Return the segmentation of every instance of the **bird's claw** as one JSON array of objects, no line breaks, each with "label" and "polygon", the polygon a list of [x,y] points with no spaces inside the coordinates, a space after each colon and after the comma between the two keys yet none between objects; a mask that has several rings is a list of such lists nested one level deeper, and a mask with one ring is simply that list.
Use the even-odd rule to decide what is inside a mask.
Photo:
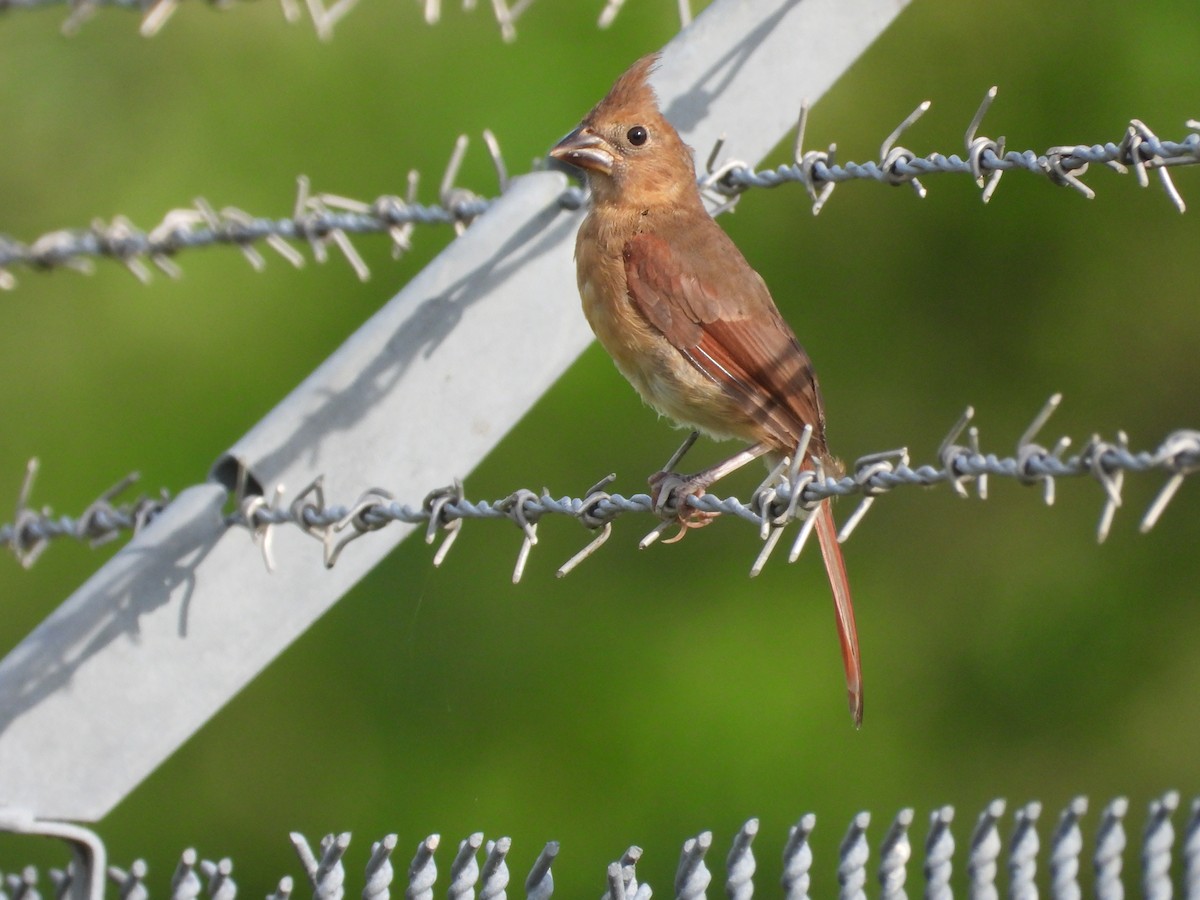
[{"label": "bird's claw", "polygon": [[717,517],[718,513],[699,510],[686,504],[687,497],[698,497],[704,495],[707,483],[694,477],[682,476],[674,472],[660,471],[648,478],[653,504],[653,511],[662,518],[676,520],[680,531],[662,543],[674,543],[682,540],[689,530],[706,526]]}]

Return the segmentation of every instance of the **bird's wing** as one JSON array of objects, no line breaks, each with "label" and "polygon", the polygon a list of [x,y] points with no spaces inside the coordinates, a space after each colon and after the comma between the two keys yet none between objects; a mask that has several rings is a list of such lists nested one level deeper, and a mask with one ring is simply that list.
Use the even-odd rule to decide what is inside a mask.
[{"label": "bird's wing", "polygon": [[[806,424],[814,426],[808,452],[828,462],[821,400],[811,362],[775,306],[763,281],[715,224],[710,232],[703,228],[681,254],[660,236],[641,233],[624,244],[624,256],[628,295],[644,316],[704,375],[722,387],[741,408],[748,409],[780,451],[790,453]],[[863,704],[861,664],[851,595],[829,502],[825,500],[814,513],[822,553],[832,588],[850,706],[856,726],[861,724]]]},{"label": "bird's wing", "polygon": [[826,455],[823,411],[815,375],[809,358],[778,311],[764,283],[720,228],[708,219],[697,247],[687,246],[685,255],[657,234],[637,234],[624,245],[623,255],[629,297],[645,318],[702,373],[719,386],[767,430],[782,452],[794,447],[806,423],[814,428],[809,451],[820,458]]}]

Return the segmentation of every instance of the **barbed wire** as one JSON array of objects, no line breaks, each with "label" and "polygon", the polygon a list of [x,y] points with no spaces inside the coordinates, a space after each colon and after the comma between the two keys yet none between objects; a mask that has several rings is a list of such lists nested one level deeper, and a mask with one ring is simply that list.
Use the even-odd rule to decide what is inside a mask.
[{"label": "barbed wire", "polygon": [[[67,3],[71,10],[60,28],[65,35],[73,35],[102,8],[106,7],[142,13],[139,33],[144,37],[154,37],[178,9],[182,0],[0,0],[0,13],[12,10],[25,10]],[[304,0],[304,6],[297,0],[279,0],[285,22],[296,24],[307,14],[319,39],[328,41],[332,39],[335,26],[358,5],[358,0],[335,0],[328,6],[321,0]],[[517,38],[516,22],[535,0],[516,0],[510,4],[507,0],[490,0],[492,11],[503,41],[512,42]],[[606,28],[613,24],[626,0],[608,0],[598,19],[598,27]],[[423,7],[423,16],[428,25],[437,25],[442,16],[443,0],[417,0]],[[690,23],[692,17],[689,0],[676,0],[682,27]],[[234,5],[234,0],[207,0],[208,5],[216,9],[226,9]],[[461,7],[465,13],[477,9],[478,0],[462,0]]]},{"label": "barbed wire", "polygon": [[[108,222],[97,220],[88,229],[62,229],[45,234],[27,245],[0,234],[0,289],[16,287],[9,267],[16,262],[38,271],[66,267],[90,274],[92,258],[105,257],[120,261],[144,284],[152,277],[146,262],[174,279],[182,274],[173,257],[182,250],[217,245],[235,245],[257,272],[267,264],[256,244],[263,243],[298,269],[306,260],[288,241],[307,242],[317,263],[326,262],[331,247],[340,251],[361,280],[369,277],[369,269],[350,241],[350,234],[387,233],[397,258],[410,248],[414,225],[451,225],[459,233],[493,202],[455,184],[469,143],[463,134],[456,141],[439,186],[437,203],[421,204],[417,200],[421,177],[414,169],[408,173],[406,196],[384,195],[369,203],[329,193],[313,193],[308,177],[300,176],[291,217],[273,219],[255,216],[234,206],[215,209],[205,198],[197,198],[191,207],[171,209],[158,224],[146,232],[121,215]],[[483,136],[496,169],[502,191],[507,185],[506,169],[495,136],[485,129]]]},{"label": "barbed wire", "polygon": [[1091,200],[1096,193],[1081,180],[1091,164],[1102,164],[1121,175],[1134,171],[1141,187],[1149,187],[1149,170],[1157,170],[1163,189],[1181,214],[1187,209],[1168,171],[1172,167],[1200,163],[1200,120],[1189,119],[1185,125],[1193,131],[1179,141],[1163,141],[1140,119],[1131,119],[1119,141],[1091,145],[1073,144],[1052,146],[1041,154],[1031,151],[1005,151],[1005,137],[995,139],[979,134],[982,121],[998,94],[997,86],[990,87],[964,134],[965,159],[955,154],[932,153],[922,158],[897,142],[928,110],[932,101],[923,101],[883,140],[877,161],[839,165],[834,161],[837,145],[831,143],[827,150],[803,150],[809,108],[802,106],[793,153],[794,163],[761,173],[733,159],[713,172],[713,162],[722,148],[719,141],[709,158],[709,186],[732,197],[751,187],[768,188],[791,182],[804,185],[813,204],[813,214],[818,214],[838,184],[853,180],[870,180],[894,186],[908,183],[921,199],[928,193],[919,178],[936,173],[970,174],[980,188],[982,201],[988,203],[1005,171],[1021,171],[1046,177],[1053,184],[1070,187]]},{"label": "barbed wire", "polygon": [[[257,246],[264,244],[294,266],[303,266],[305,257],[288,242],[307,243],[317,263],[325,262],[332,247],[342,253],[360,279],[369,278],[369,270],[349,235],[388,234],[396,259],[409,249],[416,225],[453,225],[459,234],[495,200],[455,184],[469,143],[466,135],[458,136],[443,174],[435,204],[418,203],[419,173],[409,171],[406,196],[383,195],[370,202],[312,190],[308,179],[301,175],[291,217],[260,217],[232,205],[217,209],[201,197],[191,206],[171,210],[147,232],[124,216],[94,221],[90,227],[54,230],[26,243],[0,233],[0,288],[11,289],[17,285],[10,268],[18,264],[39,272],[68,267],[88,274],[95,258],[111,258],[123,264],[142,282],[150,280],[151,265],[172,278],[181,274],[174,257],[183,250],[216,245],[236,245],[256,271],[265,268],[265,258]],[[823,150],[803,150],[808,108],[801,109],[792,163],[761,172],[733,158],[720,163],[723,140],[714,145],[699,185],[714,201],[716,215],[733,207],[747,190],[793,184],[803,185],[817,215],[840,183],[862,180],[889,185],[910,184],[921,199],[928,193],[920,178],[943,173],[967,174],[977,181],[984,203],[990,200],[1004,172],[1040,175],[1053,184],[1070,187],[1091,200],[1096,193],[1081,180],[1090,165],[1101,164],[1120,174],[1134,173],[1142,187],[1149,187],[1151,170],[1156,171],[1170,200],[1182,214],[1187,208],[1170,175],[1169,168],[1200,163],[1200,120],[1188,120],[1191,132],[1178,141],[1163,141],[1142,120],[1132,119],[1119,140],[1102,144],[1054,146],[1043,152],[1005,150],[1005,140],[979,135],[982,120],[997,93],[992,87],[970,123],[964,137],[965,157],[934,152],[922,158],[897,142],[931,105],[926,100],[887,136],[876,161],[836,163],[836,143]],[[482,134],[502,195],[510,180],[497,138],[486,129]],[[586,201],[583,189],[573,186],[560,195],[562,207],[576,210]]]},{"label": "barbed wire", "polygon": [[[684,533],[697,513],[708,519],[727,515],[756,525],[763,543],[749,574],[758,575],[792,522],[801,523],[788,555],[789,563],[798,560],[815,520],[807,514],[825,498],[856,496],[863,498],[842,527],[838,540],[846,541],[878,497],[901,486],[949,484],[960,497],[968,498],[970,485],[980,499],[987,499],[990,478],[1005,478],[1042,489],[1045,503],[1053,505],[1058,478],[1092,477],[1105,495],[1097,530],[1098,542],[1106,541],[1121,499],[1126,472],[1165,472],[1168,478],[1141,518],[1140,531],[1152,530],[1186,477],[1200,470],[1200,430],[1175,430],[1154,450],[1133,452],[1123,431],[1110,441],[1093,434],[1078,453],[1066,456],[1071,440],[1063,436],[1050,448],[1036,442],[1037,436],[1062,399],[1055,394],[1017,441],[1014,455],[983,454],[969,407],[942,441],[934,463],[911,467],[907,447],[860,457],[845,477],[828,477],[818,462],[814,469],[802,469],[794,460],[804,459],[810,433],[806,431],[795,452],[776,467],[746,501],[708,494],[679,497],[669,489],[656,496],[640,492],[628,497],[607,490],[616,476],[608,474],[580,497],[555,497],[523,488],[498,501],[468,501],[461,481],[430,492],[418,506],[398,503],[385,488],[370,488],[348,506],[328,503],[320,477],[285,504],[285,486],[277,485],[270,498],[240,489],[226,526],[247,528],[260,548],[268,569],[273,569],[272,537],[275,527],[295,526],[322,543],[325,565],[332,568],[349,543],[394,522],[423,525],[427,544],[444,534],[432,562],[440,567],[467,519],[511,520],[523,532],[512,581],[521,580],[542,518],[552,515],[574,518],[595,534],[587,545],[556,570],[561,578],[599,549],[609,538],[614,520],[627,513],[652,513],[662,520],[639,543],[644,549],[674,526]],[[0,526],[0,542],[28,569],[54,539],[69,538],[97,545],[146,526],[170,501],[167,493],[118,504],[114,499],[137,480],[134,473],[107,490],[78,517],[55,516],[48,507],[39,511],[29,506],[38,463],[28,465],[12,523]]]},{"label": "barbed wire", "polygon": [[[994,799],[978,816],[964,852],[970,897],[998,897],[1000,862],[1008,869],[1008,897],[1037,898],[1038,863],[1048,864],[1050,895],[1055,900],[1080,900],[1080,868],[1085,855],[1081,825],[1088,812],[1088,799],[1079,795],[1060,813],[1045,854],[1037,831],[1044,807],[1035,800],[1015,809],[1007,843],[999,834],[1007,802]],[[870,812],[854,815],[838,848],[837,877],[842,899],[864,900],[873,868],[881,900],[906,900],[915,810],[906,807],[895,816],[878,846],[878,862],[871,866]],[[1174,896],[1171,864],[1178,858],[1183,900],[1200,900],[1200,799],[1193,800],[1178,848],[1172,820],[1180,805],[1179,792],[1171,791],[1150,803],[1140,845],[1141,896],[1153,900]],[[421,839],[406,870],[399,878],[393,860],[399,836],[390,834],[371,844],[361,891],[362,900],[385,900],[402,889],[410,900],[432,900],[439,876],[436,855],[444,843],[438,833]],[[443,886],[450,900],[503,900],[510,888],[509,855],[514,841],[508,836],[488,841],[479,831],[458,843]],[[1123,873],[1129,800],[1118,796],[1100,811],[1092,853],[1093,893],[1097,900],[1122,900],[1135,875]],[[352,842],[350,832],[326,835],[314,849],[301,833],[290,834],[314,900],[343,900],[346,893],[346,858]],[[202,860],[191,847],[182,853],[170,879],[170,900],[192,900],[204,894],[219,900],[237,900],[232,859]],[[952,830],[955,808],[946,805],[930,812],[922,866],[927,900],[952,900],[951,880],[957,846]],[[814,860],[810,839],[818,820],[810,812],[789,828],[778,883],[786,900],[809,900]],[[759,865],[752,848],[761,823],[751,817],[735,835],[725,861],[724,894],[734,900],[751,900]],[[673,896],[685,900],[705,898],[714,877],[706,862],[714,846],[714,833],[706,831],[684,842],[673,885]],[[632,845],[606,868],[603,900],[650,900],[651,885],[639,881],[637,866],[645,851]],[[548,900],[554,893],[553,867],[562,848],[553,840],[541,849],[522,885],[527,900]],[[108,881],[124,900],[149,900],[148,865],[140,858],[127,868],[104,865]],[[91,886],[89,900],[102,900],[103,885],[74,861],[68,868],[49,871],[55,898],[63,898],[77,882]],[[28,867],[5,876],[4,883],[12,900],[35,900],[39,897],[37,869]],[[63,836],[59,823],[19,822],[20,833]],[[281,878],[267,900],[289,900],[299,889],[291,875]],[[107,859],[100,837],[89,832],[67,840],[86,843],[92,858]]]}]

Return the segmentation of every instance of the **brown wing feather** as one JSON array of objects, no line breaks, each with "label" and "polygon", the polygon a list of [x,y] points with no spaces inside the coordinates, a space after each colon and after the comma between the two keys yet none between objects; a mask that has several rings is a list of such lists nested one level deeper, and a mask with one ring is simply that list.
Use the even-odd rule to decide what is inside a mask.
[{"label": "brown wing feather", "polygon": [[768,432],[777,449],[786,452],[794,447],[805,425],[814,427],[810,452],[819,457],[825,457],[824,417],[819,390],[810,360],[773,303],[765,284],[719,227],[709,221],[710,229],[701,229],[705,245],[687,252],[691,265],[685,270],[678,254],[666,240],[654,234],[637,234],[625,244],[623,252],[628,294],[638,309],[702,374],[719,385]]}]

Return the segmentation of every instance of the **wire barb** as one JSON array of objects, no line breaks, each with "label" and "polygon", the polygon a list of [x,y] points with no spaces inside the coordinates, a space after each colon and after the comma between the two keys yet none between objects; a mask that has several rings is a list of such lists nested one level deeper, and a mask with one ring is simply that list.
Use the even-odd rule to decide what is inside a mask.
[{"label": "wire barb", "polygon": [[[750,577],[756,577],[762,570],[782,535],[784,528],[801,513],[800,503],[804,488],[817,476],[814,469],[801,469],[812,435],[812,425],[805,425],[794,452],[776,465],[752,495],[750,506],[761,516],[760,537],[764,545],[750,569]],[[804,505],[801,516],[807,529],[815,503]],[[789,562],[794,562],[799,553],[794,549],[794,555],[789,555]]]},{"label": "wire barb", "polygon": [[509,879],[509,873],[506,860],[512,842],[510,837],[502,837],[495,841],[488,841],[485,846],[486,858],[480,874],[481,885],[479,893],[479,900],[504,900]]},{"label": "wire barb", "polygon": [[464,487],[461,479],[455,479],[451,485],[434,490],[427,495],[422,505],[428,516],[428,521],[425,538],[426,545],[432,543],[439,528],[446,531],[446,536],[436,552],[432,562],[435,567],[440,567],[461,530],[462,518],[448,516],[447,504],[461,504],[464,500]]},{"label": "wire barb", "polygon": [[907,876],[906,867],[911,855],[911,845],[907,836],[914,817],[914,810],[906,807],[897,814],[881,844],[878,877],[881,888],[881,900],[907,900],[904,888]]},{"label": "wire barb", "polygon": [[1036,825],[1042,809],[1040,802],[1032,801],[1016,811],[1014,831],[1009,843],[1009,857],[1008,866],[1010,878],[1009,892],[1010,900],[1037,900],[1038,890],[1035,881],[1040,844],[1036,829]]},{"label": "wire barb", "polygon": [[1166,506],[1174,497],[1184,478],[1200,469],[1200,431],[1181,430],[1172,434],[1163,444],[1158,454],[1162,463],[1172,474],[1145,514],[1139,529],[1145,534],[1154,527]]},{"label": "wire barb", "polygon": [[794,164],[803,175],[803,183],[812,202],[812,211],[814,216],[819,213],[836,185],[831,181],[821,181],[821,188],[817,187],[818,181],[815,173],[817,164],[827,167],[833,164],[836,151],[836,144],[830,144],[827,151],[803,150],[805,136],[810,105],[807,99],[802,102],[793,153]]},{"label": "wire barb", "polygon": [[997,159],[1004,156],[1004,137],[995,140],[985,137],[976,137],[983,119],[998,94],[998,86],[992,86],[987,92],[971,122],[968,126],[964,139],[968,163],[975,181],[982,191],[981,198],[985,204],[989,201],[1004,171],[997,168],[985,177],[982,159],[988,152]]},{"label": "wire barb", "polygon": [[753,879],[756,869],[756,864],[752,849],[752,844],[759,831],[759,820],[753,817],[745,822],[735,837],[726,861],[726,874],[725,895],[732,900],[751,900],[754,892]]},{"label": "wire barb", "polygon": [[1061,455],[1070,444],[1070,439],[1066,437],[1060,438],[1052,451],[1033,441],[1062,401],[1062,394],[1054,394],[1048,400],[1025,431],[1018,440],[1016,452],[1019,479],[1026,484],[1043,483],[1044,487],[1043,495],[1046,506],[1052,506],[1055,498],[1054,463],[1061,463]]},{"label": "wire barb", "polygon": [[434,855],[440,844],[440,835],[434,834],[427,837],[419,844],[408,869],[408,888],[406,892],[406,900],[433,900],[433,887],[436,883],[437,871]]},{"label": "wire barb", "polygon": [[705,863],[705,857],[712,844],[713,836],[711,831],[704,831],[696,837],[685,841],[681,853],[674,884],[676,900],[702,900],[712,877]]},{"label": "wire barb", "polygon": [[247,523],[256,523],[251,526],[252,538],[260,547],[268,572],[273,572],[275,568],[271,550],[271,543],[273,523],[270,516],[264,516],[261,520],[256,518],[258,511],[266,511],[269,515],[278,509],[285,489],[281,483],[274,487],[272,500],[268,502],[262,495],[253,495],[242,498],[238,505],[238,513]]},{"label": "wire barb", "polygon": [[969,893],[973,900],[997,900],[998,896],[995,883],[998,868],[997,863],[1002,847],[997,825],[1005,810],[1005,800],[995,799],[980,813],[970,841],[968,863]]},{"label": "wire barb", "polygon": [[611,900],[649,900],[651,893],[649,885],[637,883],[636,866],[642,855],[641,847],[631,846],[625,852],[619,861],[610,864],[607,871],[608,879],[608,892],[606,896]]},{"label": "wire barb", "polygon": [[1095,878],[1094,890],[1098,900],[1123,900],[1124,892],[1121,877],[1126,840],[1123,821],[1128,809],[1128,800],[1119,796],[1105,807],[1097,833],[1093,863]]},{"label": "wire barb", "polygon": [[1124,471],[1119,469],[1110,472],[1104,466],[1103,462],[1106,454],[1113,452],[1128,452],[1128,439],[1125,431],[1118,431],[1115,443],[1105,442],[1095,434],[1084,450],[1084,456],[1092,459],[1092,473],[1104,490],[1106,499],[1097,528],[1097,543],[1104,543],[1109,533],[1117,508],[1121,506],[1122,500],[1121,495],[1124,483]]},{"label": "wire barb", "polygon": [[810,872],[813,860],[813,852],[808,840],[815,827],[816,819],[814,814],[808,813],[789,829],[788,838],[783,851],[783,871],[781,882],[787,900],[808,900],[808,893],[811,882]]},{"label": "wire barb", "polygon": [[953,856],[956,846],[950,827],[953,821],[954,808],[948,805],[930,813],[930,828],[925,847],[925,860],[923,868],[926,882],[925,900],[952,900],[953,894],[950,885],[950,880],[953,870]]},{"label": "wire barb", "polygon": [[1059,900],[1082,900],[1082,891],[1078,882],[1079,858],[1083,845],[1079,822],[1087,812],[1088,802],[1086,797],[1078,796],[1064,809],[1051,839],[1050,872],[1053,896]]},{"label": "wire barb", "polygon": [[616,474],[611,472],[591,487],[580,503],[576,516],[583,525],[594,531],[598,530],[596,536],[582,549],[556,570],[556,577],[562,578],[568,574],[580,563],[597,551],[610,537],[612,529],[612,522],[601,517],[600,511],[603,503],[611,499],[611,495],[603,489],[616,480]]},{"label": "wire barb", "polygon": [[[523,531],[523,539],[513,572],[512,580],[514,584],[520,583],[530,551],[537,542],[537,524],[541,514],[538,510],[539,496],[530,490],[521,488],[497,504],[497,508],[511,519]],[[532,507],[526,507],[532,501]],[[543,491],[543,497],[547,492]]]},{"label": "wire barb", "polygon": [[552,865],[560,849],[560,844],[554,840],[546,844],[535,862],[525,882],[525,889],[527,900],[548,900],[553,892],[553,884]]},{"label": "wire barb", "polygon": [[870,813],[865,811],[857,814],[852,820],[839,848],[839,861],[836,878],[841,886],[840,897],[844,900],[867,900],[864,888],[867,880],[866,867],[870,852],[866,834],[871,818]]},{"label": "wire barb", "polygon": [[932,105],[932,101],[926,100],[921,103],[890,133],[881,146],[880,153],[880,167],[887,182],[894,185],[909,182],[920,199],[924,199],[927,192],[916,177],[907,175],[901,170],[902,166],[917,157],[913,152],[905,148],[895,146],[901,135],[919,120]]},{"label": "wire barb", "polygon": [[388,504],[393,498],[389,492],[381,488],[372,488],[362,494],[351,508],[332,527],[326,535],[350,529],[354,530],[332,545],[326,543],[325,568],[332,568],[346,546],[368,532],[378,530],[386,526],[390,521],[386,516],[372,515]]},{"label": "wire barb", "polygon": [[[974,417],[974,410],[972,406],[968,406],[944,439],[937,451],[938,460],[946,471],[954,474],[956,461],[962,456],[978,455],[978,432],[973,429],[970,433],[973,439],[970,446],[965,446],[955,443]],[[964,474],[950,479],[950,485],[957,495],[965,499],[969,499],[969,494],[965,486],[968,476]],[[986,481],[981,478],[977,480],[980,499],[984,499]]]},{"label": "wire barb", "polygon": [[386,835],[383,839],[372,844],[371,855],[366,867],[366,881],[362,893],[363,900],[386,900],[390,897],[389,886],[394,876],[394,869],[391,862],[391,857],[397,844],[398,837],[395,833]]},{"label": "wire barb", "polygon": [[228,858],[223,858],[219,861],[201,860],[199,866],[200,872],[208,882],[207,893],[212,900],[236,900],[237,887],[232,877],[233,862]]},{"label": "wire barb", "polygon": [[880,478],[893,473],[902,468],[907,468],[910,460],[907,447],[866,455],[858,459],[855,466],[854,479],[861,487],[863,499],[843,525],[838,535],[839,544],[847,541],[868,510],[885,489],[877,483]]},{"label": "wire barb", "polygon": [[1172,900],[1173,888],[1170,873],[1172,851],[1174,844],[1175,834],[1171,819],[1178,807],[1180,797],[1177,791],[1169,791],[1162,798],[1152,801],[1149,806],[1149,813],[1142,846],[1142,882],[1143,894],[1146,900]]}]

